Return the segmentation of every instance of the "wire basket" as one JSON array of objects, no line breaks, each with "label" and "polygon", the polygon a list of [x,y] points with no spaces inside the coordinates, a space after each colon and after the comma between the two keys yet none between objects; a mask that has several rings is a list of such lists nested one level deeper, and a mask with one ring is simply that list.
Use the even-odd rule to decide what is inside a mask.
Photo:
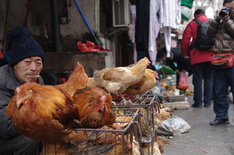
[{"label": "wire basket", "polygon": [[157,127],[155,124],[157,113],[158,112],[160,111],[160,99],[159,99],[154,95],[153,95],[151,91],[149,91],[145,93],[140,95],[137,97],[132,99],[132,104],[123,105],[125,104],[119,104],[113,105],[113,108],[137,108],[139,109],[139,113],[136,118],[136,121],[139,123],[141,131],[141,143],[143,143],[143,145],[148,147],[148,153],[145,153],[149,155],[153,154],[152,149],[149,148],[153,148],[153,144],[155,141],[156,131]]},{"label": "wire basket", "polygon": [[128,105],[120,104],[113,105],[113,108],[136,108],[140,109],[140,113],[142,113],[142,117],[145,117],[149,125],[152,129],[152,131],[155,131],[155,120],[154,120],[157,114],[160,110],[160,99],[153,95],[151,91],[149,91],[133,99],[132,100],[132,104],[126,104]]},{"label": "wire basket", "polygon": [[[116,129],[110,129],[107,127],[98,129],[84,128],[78,128],[74,130],[78,131],[82,131],[86,135],[86,139],[84,142],[73,145],[69,143],[62,144],[58,144],[50,143],[43,142],[42,152],[41,155],[98,155],[122,155],[129,154],[133,155],[138,154],[142,154],[141,151],[141,139],[140,126],[138,122],[136,121],[139,113],[139,109],[135,108],[121,108],[116,109],[112,109],[117,112],[117,118],[120,117],[124,118],[125,117],[131,119],[117,119],[116,123],[117,123],[123,128],[118,130]],[[118,113],[119,110],[122,113]]]}]

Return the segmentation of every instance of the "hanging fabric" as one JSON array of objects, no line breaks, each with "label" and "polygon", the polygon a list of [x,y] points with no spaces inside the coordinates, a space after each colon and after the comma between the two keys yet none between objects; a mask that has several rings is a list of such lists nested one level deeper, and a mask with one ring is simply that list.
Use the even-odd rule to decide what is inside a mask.
[{"label": "hanging fabric", "polygon": [[167,51],[167,57],[170,57],[171,43],[171,29],[174,28],[178,28],[180,24],[181,18],[181,8],[180,10],[181,1],[179,0],[161,0],[161,4],[162,6],[160,10],[160,21],[164,30],[165,39],[165,43]]},{"label": "hanging fabric", "polygon": [[129,34],[130,39],[133,44],[133,58],[135,64],[137,61],[137,53],[136,48],[135,37],[135,33],[136,17],[136,5],[131,5],[130,7],[132,18],[131,24],[129,26],[129,30],[131,34]]},{"label": "hanging fabric", "polygon": [[148,57],[149,59],[148,48],[149,30],[149,8],[150,0],[137,0],[136,3],[136,21],[135,34],[135,38],[137,54],[137,61],[144,57]]},{"label": "hanging fabric", "polygon": [[191,9],[193,5],[193,1],[195,0],[181,0],[181,6],[185,6]]},{"label": "hanging fabric", "polygon": [[188,7],[181,7],[181,19],[184,20],[188,21],[190,18],[192,14],[192,10],[187,8]]},{"label": "hanging fabric", "polygon": [[157,51],[157,44],[156,40],[158,36],[158,34],[160,30],[160,26],[159,19],[157,15],[157,13],[160,7],[160,1],[156,0],[157,1],[151,0],[150,3],[150,13],[149,30],[149,41],[148,48],[150,59],[152,63],[152,65],[154,65],[156,61]]}]

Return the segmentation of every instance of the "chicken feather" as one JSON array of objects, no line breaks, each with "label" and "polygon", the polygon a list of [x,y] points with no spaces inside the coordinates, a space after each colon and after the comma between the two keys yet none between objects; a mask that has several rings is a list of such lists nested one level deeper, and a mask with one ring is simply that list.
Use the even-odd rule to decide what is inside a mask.
[{"label": "chicken feather", "polygon": [[104,125],[108,125],[112,126],[115,121],[116,115],[116,113],[112,111],[112,97],[104,90],[100,88],[96,87],[85,87],[87,88],[79,89],[77,90],[73,97],[74,101],[74,104],[76,104],[78,108],[78,111],[80,119],[81,126],[91,128],[98,128],[103,126]]},{"label": "chicken feather", "polygon": [[61,84],[59,85],[55,85],[56,88],[62,89],[66,91],[67,91],[72,97],[77,89],[81,89],[86,87],[88,82],[88,77],[84,69],[83,65],[78,62],[74,70],[69,77],[66,83]]},{"label": "chicken feather", "polygon": [[146,69],[143,77],[139,82],[135,84],[130,86],[126,89],[124,93],[131,95],[138,94],[142,94],[146,92],[148,90],[152,88],[156,85],[156,82],[157,72],[150,69]]},{"label": "chicken feather", "polygon": [[103,88],[112,95],[119,95],[123,93],[129,86],[139,82],[142,78],[146,69],[150,62],[149,61],[147,58],[144,58],[140,60],[135,64],[131,66],[123,67],[118,67],[106,68],[102,70],[94,72],[94,80],[97,87],[99,87]]},{"label": "chicken feather", "polygon": [[26,83],[16,88],[15,94],[10,101],[6,109],[7,114],[11,119],[13,124],[18,131],[22,134],[36,141],[59,142],[69,142],[74,143],[79,142],[85,140],[85,137],[81,137],[85,134],[74,131],[69,127],[74,123],[74,119],[79,119],[79,116],[77,112],[77,107],[73,103],[73,98],[63,90],[59,90],[52,86],[43,86],[33,82],[31,83]]}]

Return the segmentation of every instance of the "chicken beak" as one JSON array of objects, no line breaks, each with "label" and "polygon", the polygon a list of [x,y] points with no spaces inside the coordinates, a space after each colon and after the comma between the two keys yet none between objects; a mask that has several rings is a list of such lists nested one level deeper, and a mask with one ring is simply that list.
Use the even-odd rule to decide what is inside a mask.
[{"label": "chicken beak", "polygon": [[17,109],[18,108],[20,108],[22,102],[16,102]]},{"label": "chicken beak", "polygon": [[21,108],[20,107],[23,103],[23,98],[20,98],[16,99],[16,104],[17,108]]}]

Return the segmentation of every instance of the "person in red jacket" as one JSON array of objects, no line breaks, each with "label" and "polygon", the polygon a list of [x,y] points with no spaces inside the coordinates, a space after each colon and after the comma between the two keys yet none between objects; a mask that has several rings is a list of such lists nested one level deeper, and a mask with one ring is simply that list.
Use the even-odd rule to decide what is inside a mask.
[{"label": "person in red jacket", "polygon": [[[195,41],[197,37],[197,31],[198,25],[196,21],[192,20],[187,26],[185,30],[184,31],[183,36],[181,42],[181,47],[182,53],[185,57],[189,57],[190,58],[191,68],[192,66],[193,77],[192,81],[194,86],[194,99],[193,97],[194,102],[191,107],[202,107],[203,101],[205,107],[209,107],[211,105],[213,85],[213,68],[211,64],[212,57],[212,53],[211,50],[198,50],[197,48],[189,49],[189,45]],[[204,10],[200,9],[197,9],[194,14],[194,18],[195,18],[202,22],[207,22],[209,19],[205,14]],[[204,79],[204,83],[202,82]],[[203,88],[204,86],[204,90],[203,92]]]}]

